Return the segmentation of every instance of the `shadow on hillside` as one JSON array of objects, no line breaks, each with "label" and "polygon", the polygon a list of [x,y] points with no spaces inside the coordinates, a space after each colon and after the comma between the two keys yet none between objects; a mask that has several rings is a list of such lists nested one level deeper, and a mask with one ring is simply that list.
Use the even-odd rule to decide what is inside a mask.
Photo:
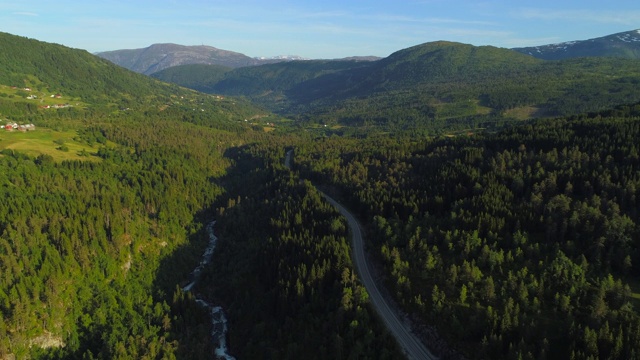
[{"label": "shadow on hillside", "polygon": [[[178,343],[178,351],[176,355],[178,359],[211,359],[215,349],[211,336],[212,325],[208,310],[196,303],[195,298],[203,293],[211,293],[209,286],[206,282],[207,274],[188,293],[181,289],[195,279],[193,271],[200,264],[209,242],[209,236],[206,229],[207,225],[215,220],[216,209],[227,206],[237,198],[248,196],[251,191],[250,187],[244,186],[253,169],[263,166],[262,160],[246,155],[243,151],[243,147],[236,147],[225,150],[224,156],[233,160],[233,164],[223,177],[210,179],[212,183],[222,187],[225,191],[210,208],[197,214],[194,218],[198,230],[189,236],[185,245],[179,247],[171,254],[162,260],[157,270],[154,285],[154,293],[157,301],[165,301],[171,306],[171,332]],[[211,262],[204,267],[203,273],[210,273],[211,266],[215,266],[215,255]],[[231,345],[229,350],[233,355],[233,349]],[[214,299],[213,306],[217,305]]]}]

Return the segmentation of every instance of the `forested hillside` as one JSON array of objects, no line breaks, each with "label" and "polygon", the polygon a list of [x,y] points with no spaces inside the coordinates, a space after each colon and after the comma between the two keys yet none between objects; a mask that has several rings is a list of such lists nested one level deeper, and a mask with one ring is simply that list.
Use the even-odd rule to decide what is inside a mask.
[{"label": "forested hillside", "polygon": [[[345,227],[336,213],[320,201],[317,191],[287,176],[278,157],[285,144],[294,141],[245,120],[275,116],[241,99],[216,97],[165,84],[118,68],[85,52],[3,34],[1,39],[12,51],[2,54],[0,85],[0,124],[33,122],[38,125],[29,132],[1,130],[0,139],[0,266],[0,359],[210,359],[214,352],[211,320],[192,292],[182,291],[209,240],[204,225],[219,217],[220,236],[229,238],[216,262],[228,279],[207,278],[196,290],[230,307],[232,352],[249,358],[270,348],[273,356],[345,357],[354,356],[397,358],[398,350],[366,303],[366,295],[351,267]],[[266,251],[269,261],[237,269],[243,257],[259,258]],[[264,287],[246,289],[236,286],[254,281],[266,273]],[[287,227],[289,211],[300,213],[294,227]],[[71,99],[74,103],[59,109],[44,106]],[[292,196],[267,201],[273,192],[288,193]],[[235,236],[251,229],[251,238],[245,239]],[[317,224],[308,229],[307,222],[317,218]],[[288,332],[271,332],[277,326]],[[302,340],[292,334],[306,333]],[[248,199],[240,206],[235,199]],[[313,251],[305,249],[318,241]]]},{"label": "forested hillside", "polygon": [[176,87],[170,87],[118,67],[83,50],[71,49],[60,45],[48,43],[0,32],[0,42],[3,50],[0,54],[0,84],[20,87],[31,87],[46,90],[50,93],[61,93],[67,96],[80,97],[89,102],[105,102],[109,100],[118,100],[123,97],[139,101],[147,100],[152,93],[154,97],[166,96],[176,91]]},{"label": "forested hillside", "polygon": [[366,224],[372,252],[386,275],[386,283],[402,306],[422,322],[435,325],[443,336],[468,358],[579,359],[598,358],[631,359],[640,357],[640,318],[636,309],[640,304],[640,231],[639,216],[640,160],[636,141],[640,136],[640,105],[635,105],[604,114],[533,122],[494,134],[467,136],[438,140],[393,139],[377,138],[368,141],[328,138],[298,145],[295,150],[295,165],[302,176],[332,187]]},{"label": "forested hillside", "polygon": [[174,66],[151,74],[152,77],[165,82],[178,84],[182,86],[206,93],[216,93],[211,86],[224,78],[225,73],[232,70],[232,68],[219,65],[191,64],[185,65]]},{"label": "forested hillside", "polygon": [[[269,113],[249,103],[238,99],[224,101],[152,79],[116,66],[87,52],[4,33],[0,33],[0,46],[3,50],[0,54],[0,119],[27,121],[39,124],[41,120],[56,120],[69,119],[90,121],[102,118],[115,111],[126,111],[138,114],[177,109],[178,117],[191,118],[206,118],[209,123],[216,122],[227,125],[233,120],[238,121],[258,115],[265,115]],[[65,104],[64,108],[55,110],[43,109],[44,105]],[[207,114],[195,114],[195,112],[204,112]]]},{"label": "forested hillside", "polygon": [[358,279],[351,260],[346,223],[335,209],[323,200],[319,193],[310,183],[302,181],[283,167],[284,144],[293,139],[274,140],[242,147],[233,154],[239,168],[232,169],[225,181],[237,196],[216,209],[217,228],[220,236],[220,243],[213,260],[214,265],[202,279],[205,294],[224,303],[231,324],[229,338],[234,354],[239,358],[351,359],[359,358],[395,359],[401,356],[393,338],[388,335],[368,303],[368,294]]},{"label": "forested hillside", "polygon": [[566,116],[592,111],[597,111],[640,100],[636,88],[640,80],[637,60],[610,58],[587,58],[562,61],[543,61],[511,50],[485,46],[480,47],[448,42],[434,42],[420,45],[399,51],[382,60],[371,62],[300,61],[237,69],[227,72],[218,81],[218,75],[207,75],[210,71],[202,67],[201,79],[212,78],[213,82],[205,85],[198,81],[193,68],[175,69],[171,76],[175,79],[180,72],[189,72],[177,84],[192,86],[214,93],[244,96],[275,112],[313,123],[379,128],[394,131],[423,131],[438,132],[445,128],[487,127],[510,120],[554,116]]},{"label": "forested hillside", "polygon": [[[248,67],[222,72],[220,68],[212,65],[196,66],[187,65],[167,69],[152,75],[157,79],[175,83],[190,88],[212,93],[246,97],[270,109],[288,109],[291,105],[288,98],[291,89],[313,79],[341,72],[341,71],[364,67],[368,62],[352,60],[311,60],[309,61],[296,61],[258,66]],[[340,82],[336,82],[331,85],[340,88]],[[315,91],[326,91],[326,89],[315,89]],[[308,89],[304,91],[314,91],[314,89]]]},{"label": "forested hillside", "polygon": [[[156,291],[155,276],[161,259],[185,244],[189,238],[196,239],[201,227],[195,217],[210,205],[223,191],[221,187],[211,183],[210,178],[222,175],[228,165],[217,145],[238,141],[235,134],[167,121],[158,121],[152,126],[129,127],[125,135],[117,126],[93,128],[78,135],[88,142],[100,136],[125,146],[101,147],[96,154],[102,162],[72,161],[56,163],[47,154],[32,158],[6,149],[0,156],[3,170],[0,176],[0,190],[4,205],[0,211],[1,274],[0,287],[0,355],[14,354],[20,358],[27,357],[29,347],[40,339],[50,338],[65,346],[47,357],[71,357],[124,358],[169,357],[180,349],[171,328],[170,298]],[[186,143],[173,135],[176,130],[192,136],[193,140]],[[176,271],[189,272],[186,268],[176,267]]]},{"label": "forested hillside", "polygon": [[[173,296],[177,284],[187,277],[201,247],[203,214],[225,190],[213,180],[224,174],[230,163],[224,156],[226,149],[264,135],[239,122],[261,110],[240,101],[224,101],[166,84],[129,72],[85,52],[5,34],[0,36],[3,47],[0,76],[0,124],[35,122],[36,130],[28,133],[3,131],[0,137],[0,196],[3,200],[0,209],[0,358],[170,358],[190,354],[180,336],[185,330],[179,326],[189,315],[180,309],[198,309],[193,299],[184,305],[179,292]],[[165,258],[182,248],[191,249],[180,261],[171,264],[176,276],[163,279]],[[200,330],[199,349],[210,355],[207,327]],[[75,100],[63,109],[43,108],[50,101],[61,102]],[[82,151],[71,155],[67,143]],[[51,98],[50,94],[59,94],[63,100]],[[197,321],[190,330],[198,334]]]}]

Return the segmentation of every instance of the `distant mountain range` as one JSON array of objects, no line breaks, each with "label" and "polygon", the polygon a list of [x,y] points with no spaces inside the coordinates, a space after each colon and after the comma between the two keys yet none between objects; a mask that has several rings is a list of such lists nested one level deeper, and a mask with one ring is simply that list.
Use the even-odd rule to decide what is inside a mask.
[{"label": "distant mountain range", "polygon": [[[189,46],[167,43],[165,44],[154,44],[146,48],[108,51],[94,54],[128,69],[143,74],[149,75],[174,66],[193,64],[216,65],[232,68],[255,66],[288,61],[309,59],[294,55],[286,55],[271,57],[252,57],[236,52],[203,45],[199,46]],[[582,57],[616,57],[636,59],[640,59],[640,30],[633,30],[593,39],[573,41],[532,47],[513,48],[512,50],[538,58],[546,60],[555,60]],[[336,60],[375,61],[381,58],[373,56],[354,56]]]},{"label": "distant mountain range", "polygon": [[572,41],[554,44],[540,46],[515,48],[513,50],[545,60],[556,60],[581,57],[615,57],[636,59],[640,59],[640,30],[634,30],[592,39],[579,41]]},{"label": "distant mountain range", "polygon": [[[283,55],[271,57],[250,57],[241,53],[220,49],[210,46],[203,45],[199,46],[189,46],[167,43],[162,44],[154,44],[146,48],[118,50],[96,53],[96,55],[135,72],[149,75],[174,66],[193,64],[218,65],[232,68],[261,65],[286,61],[301,60],[309,60],[296,55]],[[348,59],[363,61],[368,61],[380,59],[376,57],[352,57]]]},{"label": "distant mountain range", "polygon": [[94,54],[116,64],[136,72],[148,75],[175,66],[189,64],[197,64],[220,65],[233,68],[239,67],[260,65],[270,63],[289,60],[288,57],[277,59],[273,58],[269,59],[260,59],[252,58],[240,53],[216,48],[211,46],[187,46],[168,43],[163,44],[154,44],[146,48],[110,51],[106,52],[101,52]]}]

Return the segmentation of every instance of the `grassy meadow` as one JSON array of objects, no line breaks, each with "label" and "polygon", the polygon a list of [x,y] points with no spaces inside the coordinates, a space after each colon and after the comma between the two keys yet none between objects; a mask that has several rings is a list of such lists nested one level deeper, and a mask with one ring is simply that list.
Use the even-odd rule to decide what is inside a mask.
[{"label": "grassy meadow", "polygon": [[[81,143],[75,140],[76,135],[76,131],[56,131],[45,128],[36,128],[36,130],[25,132],[15,130],[11,131],[0,130],[0,151],[6,149],[16,150],[34,157],[43,154],[52,156],[55,161],[74,160],[99,161],[98,157],[93,156],[97,150],[96,146],[90,146],[85,143]],[[85,155],[83,156],[83,150]]]}]

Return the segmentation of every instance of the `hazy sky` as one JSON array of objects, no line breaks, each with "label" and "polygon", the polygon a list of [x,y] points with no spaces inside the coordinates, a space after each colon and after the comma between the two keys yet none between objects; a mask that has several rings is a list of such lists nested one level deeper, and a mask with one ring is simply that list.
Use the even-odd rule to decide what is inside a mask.
[{"label": "hazy sky", "polygon": [[640,5],[637,0],[580,0],[545,0],[527,1],[519,0],[477,1],[435,0],[299,0],[260,0],[127,0],[78,1],[62,0],[3,0],[0,4],[0,31],[87,50],[91,52],[145,47],[155,43],[175,43],[185,45],[208,45],[253,56],[298,55],[311,58],[336,58],[357,55],[386,56],[398,50],[430,41],[446,40],[478,45],[490,45],[502,47],[520,47],[592,38],[640,28]]}]

